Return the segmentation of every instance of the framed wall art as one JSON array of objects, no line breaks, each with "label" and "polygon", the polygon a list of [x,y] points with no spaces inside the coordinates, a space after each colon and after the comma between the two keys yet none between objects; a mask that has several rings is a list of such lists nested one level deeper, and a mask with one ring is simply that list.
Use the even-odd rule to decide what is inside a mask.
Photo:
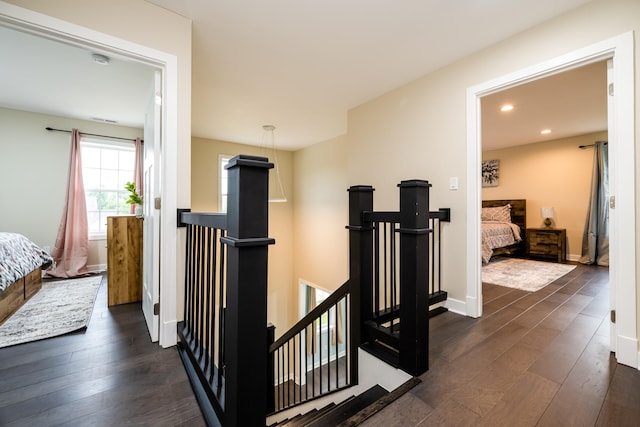
[{"label": "framed wall art", "polygon": [[489,187],[498,186],[499,180],[499,160],[488,160],[482,162],[482,187]]}]

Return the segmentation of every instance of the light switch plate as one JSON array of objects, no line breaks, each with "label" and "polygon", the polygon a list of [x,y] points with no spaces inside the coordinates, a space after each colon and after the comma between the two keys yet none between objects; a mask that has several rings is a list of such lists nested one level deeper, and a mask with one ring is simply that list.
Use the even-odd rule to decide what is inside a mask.
[{"label": "light switch plate", "polygon": [[458,178],[456,177],[450,177],[449,189],[452,190],[457,190],[458,188]]}]

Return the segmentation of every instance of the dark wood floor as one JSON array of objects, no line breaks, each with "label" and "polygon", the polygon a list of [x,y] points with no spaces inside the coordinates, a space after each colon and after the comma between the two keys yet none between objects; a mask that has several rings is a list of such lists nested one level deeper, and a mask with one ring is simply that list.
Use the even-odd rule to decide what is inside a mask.
[{"label": "dark wood floor", "polygon": [[[579,266],[573,272],[535,294],[493,286],[484,286],[484,316],[477,320],[447,312],[431,320],[430,370],[421,377],[421,383],[384,410],[364,423],[368,426],[484,425],[489,426],[640,426],[640,371],[616,364],[609,352],[608,312],[609,308],[608,271],[602,268]],[[163,349],[150,342],[139,305],[131,304],[106,308],[106,287],[103,283],[90,325],[86,332],[0,349],[0,425],[18,426],[85,425],[103,426],[126,425],[174,426],[179,425],[200,426],[205,425],[175,347]]]},{"label": "dark wood floor", "polygon": [[365,422],[367,426],[640,426],[640,371],[616,363],[609,350],[609,281],[607,269],[579,265],[573,272],[537,292],[531,293],[490,285],[483,285],[484,315],[479,320],[448,313],[430,319],[430,370],[421,376],[422,382],[391,405]]},{"label": "dark wood floor", "polygon": [[176,348],[163,349],[150,341],[139,304],[128,304],[107,308],[106,277],[102,284],[88,329],[83,333],[77,333],[26,344],[0,349],[0,426],[51,426],[55,425],[84,426],[116,426],[127,425],[170,426],[187,425],[194,427],[205,425]]}]

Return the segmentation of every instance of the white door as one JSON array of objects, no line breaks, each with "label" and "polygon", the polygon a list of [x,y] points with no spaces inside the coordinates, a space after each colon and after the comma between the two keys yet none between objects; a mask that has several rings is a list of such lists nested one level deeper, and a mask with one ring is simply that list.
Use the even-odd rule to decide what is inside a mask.
[{"label": "white door", "polygon": [[[610,260],[616,256],[615,251],[611,250],[615,237],[615,210],[610,207],[609,212],[609,252],[610,261],[609,265],[610,309],[613,313],[616,308],[616,284],[617,276],[615,270],[614,260]],[[607,86],[608,90],[607,103],[608,118],[609,144],[610,148],[612,144],[616,144],[615,137],[616,128],[614,120],[616,114],[614,109],[615,105],[613,98],[613,92],[608,89],[613,87],[613,62],[610,58],[607,62]],[[617,333],[616,323],[610,320],[610,352],[616,353]],[[609,194],[614,194],[615,188],[611,188],[611,181],[609,178]],[[609,155],[609,160],[612,158]]]},{"label": "white door", "polygon": [[156,70],[153,85],[153,90],[149,100],[145,119],[144,134],[144,224],[143,251],[143,296],[142,307],[152,342],[158,341],[159,335],[159,311],[154,308],[159,307],[160,259],[159,254],[160,242],[160,214],[159,205],[156,205],[156,200],[160,201],[161,187],[160,176],[161,132],[161,72]]}]

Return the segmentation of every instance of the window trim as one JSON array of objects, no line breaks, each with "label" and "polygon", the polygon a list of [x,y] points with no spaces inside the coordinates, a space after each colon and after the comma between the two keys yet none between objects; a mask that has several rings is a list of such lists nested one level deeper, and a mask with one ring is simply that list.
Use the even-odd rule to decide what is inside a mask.
[{"label": "window trim", "polygon": [[[123,150],[135,152],[135,147],[132,142],[126,142],[105,137],[97,137],[81,135],[80,145],[81,151],[83,147],[105,148],[109,149],[110,147],[116,150]],[[93,232],[88,229],[88,241],[95,241],[106,240],[107,238],[106,223],[105,226],[105,231],[101,232]],[[83,184],[86,198],[87,189],[86,185]],[[83,162],[83,182],[84,180],[84,164]],[[120,192],[126,193],[126,189]],[[133,180],[133,172],[132,174],[131,180]],[[89,214],[87,206],[87,216]]]},{"label": "window trim", "polygon": [[227,189],[223,189],[222,184],[224,176],[228,173],[224,167],[233,157],[232,155],[220,154],[218,156],[218,211],[222,213],[226,213],[226,197],[228,194]]}]

